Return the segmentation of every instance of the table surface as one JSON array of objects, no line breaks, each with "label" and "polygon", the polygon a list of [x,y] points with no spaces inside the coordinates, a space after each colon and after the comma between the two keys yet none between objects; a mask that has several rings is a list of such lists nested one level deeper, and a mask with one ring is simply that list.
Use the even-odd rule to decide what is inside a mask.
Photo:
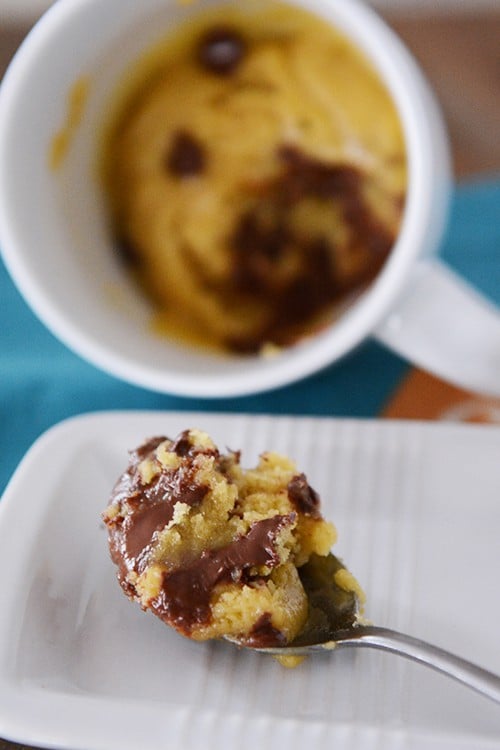
[{"label": "table surface", "polygon": [[[459,180],[490,173],[500,173],[500,73],[500,11],[496,11],[453,16],[391,15],[386,18],[416,57],[432,85],[442,106],[450,134],[456,176]],[[0,76],[26,33],[26,27],[4,27],[0,26]],[[26,747],[0,739],[0,750],[21,750]]]}]

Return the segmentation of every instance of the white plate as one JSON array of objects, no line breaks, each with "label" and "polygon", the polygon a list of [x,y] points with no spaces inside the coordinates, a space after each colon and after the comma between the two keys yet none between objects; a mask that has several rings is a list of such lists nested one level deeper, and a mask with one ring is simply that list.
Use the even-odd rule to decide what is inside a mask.
[{"label": "white plate", "polygon": [[371,619],[433,641],[500,673],[500,603],[498,577],[500,566],[500,429],[484,427],[177,413],[101,413],[70,420],[51,430],[35,444],[15,474],[0,505],[0,568],[2,572],[0,626],[0,736],[38,745],[83,750],[314,750],[482,749],[499,747],[500,707],[429,669],[381,652],[349,650],[311,659],[295,670],[285,670],[271,659],[218,644],[196,644],[184,639],[126,600],[116,583],[99,514],[106,505],[110,489],[127,461],[126,451],[150,435],[174,434],[191,425],[207,429],[222,446],[243,450],[243,464],[250,465],[262,450],[275,449],[294,457],[323,498],[325,514],[337,523],[340,537],[337,550],[365,586]]}]

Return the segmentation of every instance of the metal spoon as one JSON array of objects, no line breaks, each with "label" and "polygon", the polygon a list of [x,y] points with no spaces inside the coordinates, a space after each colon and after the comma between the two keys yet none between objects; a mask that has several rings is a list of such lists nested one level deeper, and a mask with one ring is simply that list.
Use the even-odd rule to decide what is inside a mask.
[{"label": "metal spoon", "polygon": [[[283,646],[247,646],[259,652],[281,657],[290,656],[304,656],[317,652],[328,653],[343,647],[370,647],[391,652],[428,666],[450,677],[500,704],[500,677],[455,655],[421,640],[384,627],[362,624],[358,615],[359,607],[358,597],[354,593],[345,591],[333,582],[333,576],[343,565],[334,555],[324,558],[313,557],[311,561],[300,570],[301,579],[308,596],[310,611],[309,619],[299,636],[290,644]],[[238,642],[242,646],[246,646],[245,642]]]}]

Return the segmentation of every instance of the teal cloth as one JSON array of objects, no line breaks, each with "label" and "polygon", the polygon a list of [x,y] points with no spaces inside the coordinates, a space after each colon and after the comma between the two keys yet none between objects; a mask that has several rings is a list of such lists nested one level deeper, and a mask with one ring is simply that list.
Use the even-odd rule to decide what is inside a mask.
[{"label": "teal cloth", "polygon": [[[369,342],[337,364],[299,383],[272,392],[249,397],[220,400],[189,399],[154,393],[119,381],[83,361],[55,339],[33,315],[15,288],[4,267],[0,263],[0,451],[0,493],[25,452],[36,438],[48,428],[66,418],[90,411],[139,409],[156,410],[180,410],[365,417],[377,415],[408,369],[408,364],[373,342]],[[493,300],[500,304],[500,178],[492,178],[458,186],[454,195],[449,228],[444,241],[442,255],[449,263]]]}]

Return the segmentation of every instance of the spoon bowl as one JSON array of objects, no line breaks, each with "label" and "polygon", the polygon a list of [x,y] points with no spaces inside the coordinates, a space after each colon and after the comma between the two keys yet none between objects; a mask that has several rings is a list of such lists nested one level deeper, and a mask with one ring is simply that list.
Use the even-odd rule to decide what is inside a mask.
[{"label": "spoon bowl", "polygon": [[335,573],[345,566],[331,553],[325,559],[315,556],[299,571],[309,602],[309,618],[303,629],[293,641],[286,645],[251,647],[233,640],[238,645],[258,652],[280,657],[301,657],[319,653],[325,656],[342,647],[368,647],[391,652],[427,666],[450,677],[500,704],[500,676],[430,643],[395,630],[366,623],[360,615],[360,601],[357,593],[343,589],[335,579]]}]

